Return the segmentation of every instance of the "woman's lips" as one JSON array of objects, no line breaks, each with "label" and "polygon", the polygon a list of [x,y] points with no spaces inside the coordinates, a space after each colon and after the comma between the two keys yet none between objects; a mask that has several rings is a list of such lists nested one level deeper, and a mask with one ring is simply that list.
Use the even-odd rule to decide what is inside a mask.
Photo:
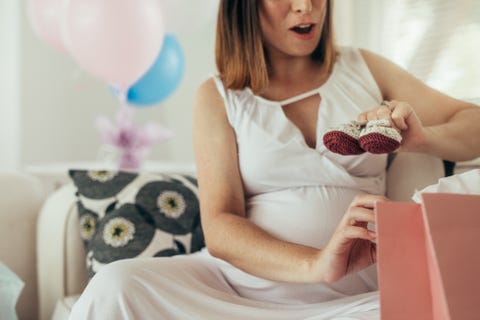
[{"label": "woman's lips", "polygon": [[313,24],[300,24],[289,29],[298,37],[298,38],[306,40],[306,39],[310,39],[314,34],[314,29],[315,25]]}]

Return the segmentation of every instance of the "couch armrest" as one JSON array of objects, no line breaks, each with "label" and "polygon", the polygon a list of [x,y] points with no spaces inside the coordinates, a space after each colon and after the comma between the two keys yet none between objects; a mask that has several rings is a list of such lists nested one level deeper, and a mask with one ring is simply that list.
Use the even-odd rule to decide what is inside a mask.
[{"label": "couch armrest", "polygon": [[81,293],[87,282],[84,251],[79,232],[75,193],[77,189],[70,183],[61,187],[48,198],[41,211],[38,223],[38,238],[37,242],[38,262],[38,276],[40,311],[40,320],[50,320],[57,301],[69,295]]},{"label": "couch armrest", "polygon": [[387,171],[387,197],[392,200],[399,201],[412,201],[411,198],[416,190],[420,190],[429,185],[438,183],[439,179],[445,176],[444,164],[442,159],[427,154],[413,153],[398,153],[393,160]]},{"label": "couch armrest", "polygon": [[21,173],[0,173],[0,260],[21,278],[26,283],[21,293],[16,307],[17,313],[20,319],[37,319],[38,302],[37,293],[36,251],[36,226],[38,214],[46,195],[43,185],[39,180],[32,176]]}]

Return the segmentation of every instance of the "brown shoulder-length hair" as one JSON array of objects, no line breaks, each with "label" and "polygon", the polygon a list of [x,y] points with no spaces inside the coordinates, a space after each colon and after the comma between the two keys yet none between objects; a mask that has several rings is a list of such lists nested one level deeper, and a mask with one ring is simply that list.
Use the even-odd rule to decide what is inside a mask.
[{"label": "brown shoulder-length hair", "polygon": [[[258,0],[221,0],[218,13],[216,35],[216,44],[215,51],[217,68],[226,87],[230,89],[242,89],[249,86],[255,94],[268,86],[269,79],[268,74],[268,64],[263,45],[258,10]],[[312,54],[311,58],[324,64],[330,74],[336,57],[333,35],[333,6],[331,0],[327,0],[327,10],[321,38],[317,47]]]}]

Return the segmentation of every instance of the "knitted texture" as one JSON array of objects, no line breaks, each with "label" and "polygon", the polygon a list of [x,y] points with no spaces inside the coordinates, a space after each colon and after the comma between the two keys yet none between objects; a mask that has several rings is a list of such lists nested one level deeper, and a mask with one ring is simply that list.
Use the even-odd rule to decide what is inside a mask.
[{"label": "knitted texture", "polygon": [[358,141],[363,123],[355,121],[345,124],[340,125],[326,132],[323,137],[323,142],[327,149],[335,153],[343,155],[356,155],[361,154],[365,152],[360,146]]},{"label": "knitted texture", "polygon": [[361,130],[360,136],[358,140],[360,147],[366,151],[374,154],[378,154],[389,153],[394,151],[401,145],[402,138],[398,131],[391,127],[389,120],[383,119],[379,120],[373,120],[368,122],[365,128]]},{"label": "knitted texture", "polygon": [[323,142],[327,149],[335,153],[343,155],[359,155],[366,151],[375,154],[389,153],[394,151],[401,145],[402,137],[398,131],[391,127],[390,121],[385,119],[375,120],[366,122],[352,121],[349,123],[340,125],[327,131],[323,137]]},{"label": "knitted texture", "polygon": [[380,133],[371,133],[362,136],[359,140],[360,145],[362,149],[368,152],[373,154],[377,154],[390,153],[394,151],[400,146],[400,142],[396,140],[386,136]]}]

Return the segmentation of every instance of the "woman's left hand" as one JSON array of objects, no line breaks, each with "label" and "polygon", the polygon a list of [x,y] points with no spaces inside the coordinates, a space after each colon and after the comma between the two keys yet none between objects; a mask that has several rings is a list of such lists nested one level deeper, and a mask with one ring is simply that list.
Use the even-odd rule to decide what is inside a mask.
[{"label": "woman's left hand", "polygon": [[393,101],[385,101],[380,105],[366,112],[360,114],[357,119],[359,121],[367,121],[383,119],[389,120],[393,128],[400,132],[402,136],[402,141],[400,147],[395,151],[409,151],[411,152],[418,151],[425,142],[425,128],[412,107],[406,102],[391,100]]}]

